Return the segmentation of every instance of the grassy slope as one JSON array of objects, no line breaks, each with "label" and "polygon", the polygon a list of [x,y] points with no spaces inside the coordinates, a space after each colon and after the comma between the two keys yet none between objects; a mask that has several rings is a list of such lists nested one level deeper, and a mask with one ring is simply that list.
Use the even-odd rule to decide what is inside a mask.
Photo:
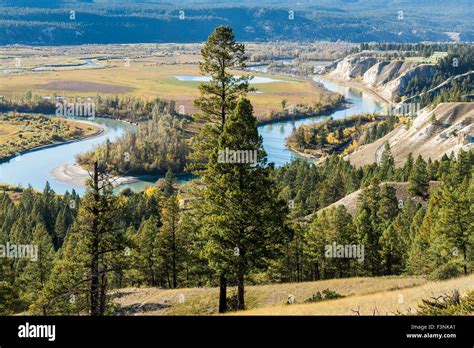
[{"label": "grassy slope", "polygon": [[[297,302],[302,302],[317,292],[328,288],[343,295],[354,297],[385,292],[397,289],[405,289],[426,284],[426,280],[421,277],[383,277],[375,278],[368,277],[362,278],[335,279],[311,282],[250,286],[246,287],[246,293],[247,309],[276,308],[287,308],[285,304],[290,294],[294,296]],[[197,288],[164,290],[157,288],[127,288],[118,290],[115,299],[121,313],[129,315],[206,315],[217,314],[218,294],[218,288]],[[228,294],[229,296],[235,292],[235,288],[230,288]],[[247,310],[244,314],[253,312]]]},{"label": "grassy slope", "polygon": [[282,305],[256,309],[237,313],[241,315],[355,315],[354,310],[358,310],[361,315],[374,315],[374,310],[376,315],[387,315],[399,313],[405,314],[412,313],[417,307],[423,299],[448,293],[457,288],[462,294],[469,290],[474,290],[474,273],[469,276],[447,280],[448,281],[430,282],[410,288],[389,290],[389,289],[371,294],[362,294],[340,299],[316,303],[304,304]]},{"label": "grassy slope", "polygon": [[[359,189],[351,193],[337,201],[317,211],[318,212],[335,207],[341,205],[345,206],[349,213],[353,215],[356,214],[357,210],[358,197],[363,190]],[[397,198],[405,202],[410,199],[423,205],[425,205],[426,201],[422,201],[420,197],[411,197],[408,191],[408,182],[397,182],[389,181],[379,184],[381,185],[386,184],[395,188]],[[435,189],[440,183],[432,180],[430,183],[430,191]],[[311,214],[306,217],[306,219],[310,219],[314,214]]]}]

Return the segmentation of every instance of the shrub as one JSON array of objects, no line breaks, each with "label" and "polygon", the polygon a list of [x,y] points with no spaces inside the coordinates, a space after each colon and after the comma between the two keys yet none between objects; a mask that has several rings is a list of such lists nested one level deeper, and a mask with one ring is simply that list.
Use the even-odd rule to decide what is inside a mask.
[{"label": "shrub", "polygon": [[419,315],[435,316],[454,315],[470,315],[474,314],[474,291],[470,291],[463,297],[461,297],[458,290],[454,290],[451,294],[442,295],[437,298],[431,297],[433,298],[422,300],[423,304],[419,306],[416,314]]},{"label": "shrub", "polygon": [[454,259],[456,260],[452,260],[445,264],[437,268],[429,275],[429,279],[434,280],[444,280],[460,276],[462,273],[461,269],[462,265],[459,260]]},{"label": "shrub", "polygon": [[321,292],[319,292],[319,291],[306,300],[304,301],[307,303],[319,302],[325,300],[329,300],[341,298],[345,297],[346,296],[340,294],[335,291],[328,289],[326,289]]}]

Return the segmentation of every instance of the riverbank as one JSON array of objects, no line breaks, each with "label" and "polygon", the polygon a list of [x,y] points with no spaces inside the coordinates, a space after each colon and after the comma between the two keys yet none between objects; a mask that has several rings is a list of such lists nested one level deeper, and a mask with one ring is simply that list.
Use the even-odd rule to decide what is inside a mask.
[{"label": "riverbank", "polygon": [[328,157],[324,155],[318,155],[311,153],[307,153],[299,151],[293,143],[288,143],[287,141],[286,145],[290,151],[291,151],[299,157],[306,159],[308,161],[312,161],[312,162],[317,164],[322,159]]},{"label": "riverbank", "polygon": [[[107,132],[103,132],[97,139],[79,141],[63,146],[56,146],[52,149],[48,149],[25,155],[21,161],[11,161],[0,166],[0,181],[15,186],[22,186],[31,185],[34,189],[43,190],[46,180],[57,193],[62,194],[73,189],[79,194],[85,193],[84,181],[88,176],[87,172],[80,171],[76,173],[79,168],[73,166],[77,155],[85,152],[104,142],[107,138],[112,142],[135,127],[123,121],[106,118],[96,118],[92,123],[105,124],[108,128]],[[259,125],[258,130],[263,139],[263,145],[268,156],[268,163],[274,163],[276,167],[280,167],[299,157],[312,161],[314,160],[304,155],[300,156],[285,146],[285,138],[289,136],[294,128],[304,124],[308,124],[326,119],[326,115],[320,116],[305,117],[295,120],[277,121],[272,125]],[[354,89],[350,89],[336,83],[332,83],[321,78],[323,85],[330,91],[343,95],[347,101],[351,102],[347,109],[342,107],[327,115],[337,119],[346,117],[355,114],[380,112],[381,109],[371,95],[364,95],[364,97]],[[118,181],[120,183],[131,182],[130,186],[123,183],[121,187],[129,187],[133,190],[140,190],[155,183],[157,179],[141,181],[139,177],[129,177]],[[189,131],[196,130],[196,126],[191,123]]]},{"label": "riverbank", "polygon": [[[387,107],[391,105],[389,101],[380,95],[375,91],[360,83],[350,81],[350,82],[329,77],[321,75],[314,76],[315,82],[321,82],[317,80],[318,76],[321,80],[326,80],[332,83],[351,88],[355,89],[369,96],[381,105]],[[311,160],[316,163],[323,161],[330,155],[323,153],[316,153],[319,151],[308,149],[298,149],[295,143],[289,140],[290,136],[285,139],[285,146],[293,153],[298,156],[306,159]],[[346,103],[344,108],[346,109],[350,108],[350,104]]]},{"label": "riverbank", "polygon": [[357,81],[352,81],[354,80],[349,81],[338,79],[324,75],[315,75],[316,78],[319,77],[322,79],[325,79],[331,82],[359,90],[371,96],[372,97],[386,108],[387,106],[391,106],[392,104],[390,101],[382,96],[376,91]]},{"label": "riverbank", "polygon": [[[53,169],[51,173],[55,179],[71,185],[84,187],[87,180],[91,178],[91,176],[89,172],[81,167],[76,163],[67,163],[57,167]],[[153,180],[157,177],[147,175],[145,176],[117,176],[112,179],[114,188],[116,187],[133,183],[140,181],[148,181]]]},{"label": "riverbank", "polygon": [[58,142],[51,143],[39,146],[34,147],[21,151],[16,152],[16,153],[6,157],[0,158],[0,163],[4,163],[16,158],[20,158],[23,155],[34,152],[56,147],[81,141],[94,138],[102,135],[107,132],[107,127],[99,124],[87,121],[81,120],[74,120],[73,123],[79,123],[90,126],[98,130],[93,133],[87,135],[72,139]]},{"label": "riverbank", "polygon": [[296,121],[305,119],[313,117],[328,116],[334,112],[346,109],[352,104],[345,100],[343,100],[335,106],[331,107],[324,111],[319,113],[309,114],[295,114],[291,115],[289,114],[282,117],[275,118],[264,120],[257,120],[257,126],[261,126],[278,123],[292,121]]}]

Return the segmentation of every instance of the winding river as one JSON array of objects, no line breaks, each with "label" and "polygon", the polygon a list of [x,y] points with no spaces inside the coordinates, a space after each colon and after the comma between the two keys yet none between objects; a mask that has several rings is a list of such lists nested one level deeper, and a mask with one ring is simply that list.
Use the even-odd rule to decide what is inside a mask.
[{"label": "winding river", "polygon": [[[77,155],[93,148],[97,145],[105,142],[107,138],[112,141],[131,130],[134,126],[115,120],[97,118],[93,121],[107,127],[108,131],[96,137],[80,141],[30,152],[24,154],[0,165],[0,183],[6,183],[25,187],[29,185],[38,190],[42,190],[47,180],[56,193],[62,194],[73,189],[80,194],[84,193],[84,187],[65,183],[56,179],[52,174],[53,169],[66,163],[73,163]],[[307,118],[295,121],[291,120],[262,125],[258,129],[263,138],[263,144],[268,156],[268,162],[273,162],[278,167],[299,156],[285,147],[285,138],[289,136],[293,130],[301,125],[316,122],[320,122],[330,116],[336,119],[343,118],[354,114],[366,112],[371,113],[381,111],[383,107],[369,95],[356,89],[345,86],[323,79],[315,78],[315,80],[323,84],[327,89],[344,95],[351,104],[347,109],[336,111],[327,115]],[[125,185],[120,188],[129,187],[134,190],[142,189],[154,183],[141,181]],[[180,180],[187,180],[185,176]]]},{"label": "winding river", "polygon": [[310,117],[294,121],[283,121],[260,126],[258,129],[263,138],[263,144],[268,156],[268,162],[273,162],[277,167],[282,166],[294,159],[300,157],[294,152],[285,146],[285,139],[292,133],[293,129],[297,128],[302,125],[316,122],[320,122],[331,116],[335,119],[338,119],[365,112],[372,113],[383,111],[383,106],[370,95],[359,90],[330,81],[316,76],[314,80],[323,84],[326,89],[342,94],[351,105],[345,109],[336,111],[323,116]]}]

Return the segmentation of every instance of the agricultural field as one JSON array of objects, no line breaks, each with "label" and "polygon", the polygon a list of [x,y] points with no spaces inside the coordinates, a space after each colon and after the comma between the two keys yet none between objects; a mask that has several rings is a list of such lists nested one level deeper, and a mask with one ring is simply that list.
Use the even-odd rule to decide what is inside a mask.
[{"label": "agricultural field", "polygon": [[[98,94],[121,95],[127,94],[149,98],[157,97],[174,100],[180,109],[188,114],[196,112],[193,102],[199,94],[198,86],[201,81],[179,79],[199,77],[199,45],[113,45],[111,46],[96,46],[92,48],[76,48],[67,56],[58,48],[31,49],[26,47],[12,49],[0,48],[0,75],[2,82],[0,89],[0,96],[21,95],[30,90],[45,96],[57,95],[64,97],[93,97]],[[258,116],[275,111],[281,111],[281,100],[286,100],[287,105],[307,105],[313,103],[316,96],[330,93],[307,79],[251,72],[256,78],[256,82],[251,85],[257,90],[249,95]],[[267,56],[262,57],[255,55],[258,64],[269,61]],[[243,75],[243,71],[232,71],[237,75]]]},{"label": "agricultural field", "polygon": [[39,115],[11,114],[2,114],[0,117],[0,161],[17,155],[25,151],[42,146],[57,144],[67,141],[93,135],[100,132],[101,129],[89,123],[73,121],[55,117],[52,118]]}]

